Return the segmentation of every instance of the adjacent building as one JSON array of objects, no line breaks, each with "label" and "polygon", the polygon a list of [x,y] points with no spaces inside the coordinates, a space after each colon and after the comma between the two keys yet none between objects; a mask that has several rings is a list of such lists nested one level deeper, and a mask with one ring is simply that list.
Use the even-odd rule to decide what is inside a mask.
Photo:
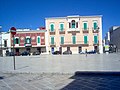
[{"label": "adjacent building", "polygon": [[1,39],[2,39],[1,45],[2,55],[3,56],[7,55],[6,54],[6,51],[11,51],[11,43],[10,39],[11,41],[10,36],[11,34],[8,32],[2,32],[1,36],[2,35]]},{"label": "adjacent building", "polygon": [[103,53],[102,38],[102,17],[101,15],[91,16],[85,16],[73,15],[75,16],[59,17],[55,17],[47,18],[45,19],[47,32],[46,33],[46,47],[47,53],[57,51],[61,51],[62,53],[67,50],[71,50],[73,54],[77,54],[81,52],[85,52],[86,48],[87,50],[88,51],[95,50],[99,53]]},{"label": "adjacent building", "polygon": [[30,51],[28,52],[32,53],[36,51],[42,52],[40,53],[46,52],[45,37],[45,35],[46,29],[43,27],[36,30],[26,29],[17,29],[16,34],[14,37],[14,38],[13,40],[12,35],[10,35],[11,39],[11,48],[13,51],[13,44],[14,42],[15,52],[16,53],[17,53],[25,51]]},{"label": "adjacent building", "polygon": [[109,29],[110,35],[110,46],[114,48],[116,49],[114,50],[120,51],[120,26],[114,26]]}]

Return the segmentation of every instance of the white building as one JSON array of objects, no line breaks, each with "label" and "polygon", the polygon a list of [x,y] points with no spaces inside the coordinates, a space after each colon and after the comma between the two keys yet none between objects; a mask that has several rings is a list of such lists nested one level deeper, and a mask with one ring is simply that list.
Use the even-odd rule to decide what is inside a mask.
[{"label": "white building", "polygon": [[11,44],[10,39],[11,41],[10,37],[10,33],[6,32],[2,32],[2,43],[1,41],[2,45],[1,49],[2,47],[2,53],[4,57],[6,53],[6,49],[7,50],[11,51]]}]

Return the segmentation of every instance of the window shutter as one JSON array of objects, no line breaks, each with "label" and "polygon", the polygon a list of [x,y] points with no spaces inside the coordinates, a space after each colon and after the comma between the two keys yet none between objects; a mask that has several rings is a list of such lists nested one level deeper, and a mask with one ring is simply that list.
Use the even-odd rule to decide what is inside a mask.
[{"label": "window shutter", "polygon": [[98,23],[94,22],[94,30],[98,29],[97,28],[97,24]]},{"label": "window shutter", "polygon": [[84,44],[87,44],[87,36],[84,36]]},{"label": "window shutter", "polygon": [[13,41],[15,45],[16,43],[16,39],[14,37]]},{"label": "window shutter", "polygon": [[54,37],[51,37],[51,44],[54,44]]},{"label": "window shutter", "polygon": [[76,44],[76,37],[74,35],[72,38],[73,44]]},{"label": "window shutter", "polygon": [[61,37],[61,44],[64,44],[64,37]]},{"label": "window shutter", "polygon": [[40,43],[40,37],[38,37],[38,41],[36,42]]},{"label": "window shutter", "polygon": [[60,24],[60,30],[63,31],[63,24]]},{"label": "window shutter", "polygon": [[84,23],[84,30],[87,30],[87,23]]},{"label": "window shutter", "polygon": [[94,36],[94,44],[97,44],[98,42],[98,37],[96,36]]},{"label": "window shutter", "polygon": [[54,31],[54,26],[55,25],[51,24],[51,31]]}]

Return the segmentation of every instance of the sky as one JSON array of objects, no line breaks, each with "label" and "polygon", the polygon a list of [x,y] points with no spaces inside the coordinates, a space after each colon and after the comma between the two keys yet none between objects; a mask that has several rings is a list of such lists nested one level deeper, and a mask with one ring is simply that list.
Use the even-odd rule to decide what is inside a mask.
[{"label": "sky", "polygon": [[36,29],[41,26],[45,26],[45,18],[48,17],[62,17],[73,15],[87,16],[92,15],[103,15],[102,19],[103,31],[103,38],[111,26],[120,26],[120,8],[119,3],[120,5],[120,0],[0,0],[0,25],[2,25],[2,29],[3,31],[7,31],[13,26],[17,28],[27,28]]}]

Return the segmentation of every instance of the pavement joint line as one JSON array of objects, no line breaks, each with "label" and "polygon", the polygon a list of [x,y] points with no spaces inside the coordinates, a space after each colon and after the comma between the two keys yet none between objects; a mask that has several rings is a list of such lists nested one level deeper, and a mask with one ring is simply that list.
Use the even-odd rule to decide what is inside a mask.
[{"label": "pavement joint line", "polygon": [[[29,84],[31,86],[39,90],[39,88],[34,86],[34,85],[29,84],[28,82],[27,84]],[[19,77],[15,77],[18,78],[20,81],[21,79]],[[25,83],[26,83],[26,82]]]},{"label": "pavement joint line", "polygon": [[12,90],[12,89],[4,80],[0,80],[8,86],[6,87],[8,87]]}]

